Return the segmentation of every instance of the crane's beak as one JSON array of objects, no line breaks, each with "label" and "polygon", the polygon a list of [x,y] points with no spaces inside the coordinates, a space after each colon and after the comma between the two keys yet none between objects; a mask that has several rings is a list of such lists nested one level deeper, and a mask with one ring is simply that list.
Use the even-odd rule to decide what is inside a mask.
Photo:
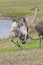
[{"label": "crane's beak", "polygon": [[34,10],[36,8],[33,8],[29,10]]},{"label": "crane's beak", "polygon": [[38,12],[39,10],[39,8],[38,7],[35,7],[29,10],[35,10],[37,8]]}]

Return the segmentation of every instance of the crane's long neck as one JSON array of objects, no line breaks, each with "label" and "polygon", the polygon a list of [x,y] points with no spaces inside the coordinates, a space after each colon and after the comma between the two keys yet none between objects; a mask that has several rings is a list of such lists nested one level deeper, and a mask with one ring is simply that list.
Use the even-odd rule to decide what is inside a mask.
[{"label": "crane's long neck", "polygon": [[36,11],[33,19],[33,25],[34,27],[37,23],[36,18],[37,20],[38,11]]}]

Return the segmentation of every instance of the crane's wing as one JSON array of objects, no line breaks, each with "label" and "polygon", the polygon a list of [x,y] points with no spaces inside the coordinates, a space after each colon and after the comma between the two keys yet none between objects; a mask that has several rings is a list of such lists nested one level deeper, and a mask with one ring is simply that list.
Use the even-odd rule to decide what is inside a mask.
[{"label": "crane's wing", "polygon": [[34,26],[36,27],[35,28],[37,31],[38,32],[41,34],[43,34],[43,25],[38,24]]}]

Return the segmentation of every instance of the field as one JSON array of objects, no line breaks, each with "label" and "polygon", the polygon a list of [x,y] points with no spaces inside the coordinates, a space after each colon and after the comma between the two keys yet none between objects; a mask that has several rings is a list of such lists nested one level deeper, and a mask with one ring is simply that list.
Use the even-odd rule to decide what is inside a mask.
[{"label": "field", "polygon": [[0,65],[43,65],[43,40],[41,44],[41,50],[40,47],[39,40],[30,40],[25,44],[24,45],[20,43],[20,44],[22,48],[23,49],[21,49],[15,45],[15,44],[10,41],[10,39],[5,39],[7,40],[3,40],[1,41],[0,39]]},{"label": "field", "polygon": [[[36,32],[34,31],[33,33],[33,30],[30,34],[32,38],[33,37],[35,40],[33,40],[29,39],[26,44],[22,45],[24,44],[21,44],[20,40],[19,42],[22,48],[21,50],[19,47],[17,47],[14,43],[13,44],[9,38],[4,40],[5,39],[1,40],[0,38],[0,65],[43,65],[43,41],[42,39],[41,46],[41,50],[40,47],[39,40],[37,40],[35,39],[39,38]],[[34,14],[34,11],[32,11],[29,9],[36,7],[38,7],[40,9],[39,14],[40,19],[42,17],[43,19],[43,11],[42,0],[0,0],[0,17],[2,17],[6,16],[4,17],[9,16],[7,17],[13,16],[17,16],[15,17],[21,16],[25,16],[29,15],[30,16]],[[16,40],[17,39],[13,40],[16,41]],[[32,33],[32,34],[31,35],[31,33]]]},{"label": "field", "polygon": [[43,65],[43,48],[41,49],[33,49],[29,50],[28,48],[28,50],[24,50],[12,51],[1,54],[0,55],[0,65]]},{"label": "field", "polygon": [[[39,40],[33,40],[29,39],[26,44],[22,44],[19,40],[19,44],[21,45],[22,49],[21,49],[13,43],[12,43],[10,39],[5,39],[7,40],[1,40],[0,43],[0,53],[12,51],[18,50],[31,49],[36,48],[40,48]],[[43,47],[43,40],[41,43],[41,47]],[[16,42],[15,39],[14,41]]]},{"label": "field", "polygon": [[0,16],[19,16],[28,15],[32,15],[34,12],[30,10],[31,8],[38,7],[40,10],[39,15],[42,16],[43,16],[43,4],[42,0],[31,0],[33,1],[29,0],[6,0],[8,1],[4,0],[0,0]]}]

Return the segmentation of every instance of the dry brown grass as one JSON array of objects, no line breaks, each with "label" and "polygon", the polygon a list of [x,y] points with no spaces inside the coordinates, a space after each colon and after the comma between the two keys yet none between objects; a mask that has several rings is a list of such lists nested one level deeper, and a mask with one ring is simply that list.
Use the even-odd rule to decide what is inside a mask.
[{"label": "dry brown grass", "polygon": [[25,50],[13,51],[6,53],[0,54],[0,65],[43,65],[43,49],[32,49],[28,50]]}]

